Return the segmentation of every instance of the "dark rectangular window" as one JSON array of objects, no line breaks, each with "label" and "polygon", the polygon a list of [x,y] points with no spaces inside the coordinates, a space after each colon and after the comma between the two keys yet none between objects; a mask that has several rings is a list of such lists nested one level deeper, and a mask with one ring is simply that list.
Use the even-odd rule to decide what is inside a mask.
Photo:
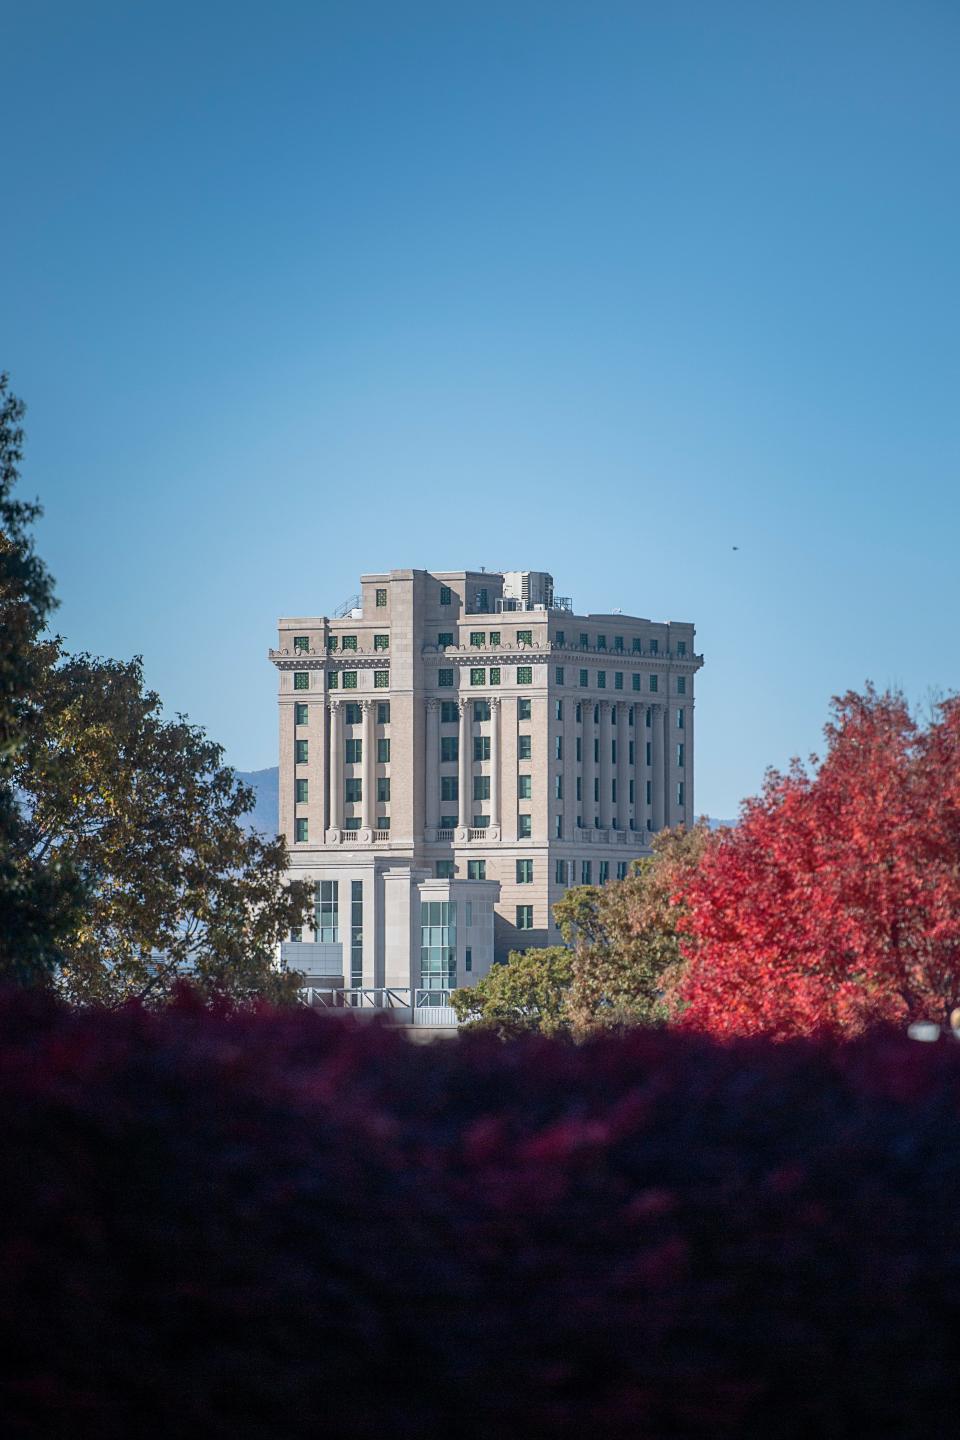
[{"label": "dark rectangular window", "polygon": [[579,684],[581,688],[586,688],[588,685],[588,671],[582,668],[579,672]]},{"label": "dark rectangular window", "polygon": [[299,726],[308,724],[308,706],[303,703],[298,703],[294,705],[295,715],[295,725]]},{"label": "dark rectangular window", "polygon": [[451,879],[455,878],[455,862],[452,860],[440,860],[435,862],[435,872],[436,878],[447,879]]},{"label": "dark rectangular window", "polygon": [[458,776],[443,776],[441,779],[441,800],[449,802],[458,800]]},{"label": "dark rectangular window", "polygon": [[304,739],[295,741],[295,764],[304,764],[308,763],[308,741]]},{"label": "dark rectangular window", "polygon": [[322,943],[340,943],[339,927],[339,907],[338,903],[339,881],[320,881],[315,888],[315,928],[317,940]]},{"label": "dark rectangular window", "polygon": [[308,823],[307,819],[297,819],[295,822],[295,841],[298,843],[308,843]]},{"label": "dark rectangular window", "polygon": [[532,758],[532,737],[528,734],[523,734],[518,736],[518,759],[528,759]]},{"label": "dark rectangular window", "polygon": [[474,750],[473,757],[475,761],[486,761],[490,759],[491,736],[474,736]]},{"label": "dark rectangular window", "polygon": [[471,880],[486,880],[486,864],[485,860],[468,860],[467,864],[468,870],[468,874],[467,878]]},{"label": "dark rectangular window", "polygon": [[390,711],[390,702],[377,702],[377,723],[380,725],[386,725],[390,723],[391,714]]},{"label": "dark rectangular window", "polygon": [[442,763],[449,763],[458,761],[459,755],[459,740],[458,736],[445,736],[441,738],[441,747],[440,758]]},{"label": "dark rectangular window", "polygon": [[518,834],[519,838],[530,838],[532,835],[532,817],[528,814],[522,814],[518,816]]},{"label": "dark rectangular window", "polygon": [[390,759],[390,747],[391,743],[389,738],[379,738],[377,741],[377,759],[378,763],[383,764],[389,763]]},{"label": "dark rectangular window", "polygon": [[309,653],[309,638],[306,636],[296,636],[294,639],[294,653]]},{"label": "dark rectangular window", "polygon": [[375,604],[377,608],[385,608],[387,604],[387,592],[386,588],[376,588],[375,595]]},{"label": "dark rectangular window", "polygon": [[385,803],[390,800],[390,781],[389,777],[379,777],[376,782],[377,790],[377,801]]},{"label": "dark rectangular window", "polygon": [[345,799],[346,803],[360,803],[362,800],[362,779],[359,777],[352,777],[345,780]]},{"label": "dark rectangular window", "polygon": [[359,725],[362,721],[362,708],[360,704],[350,702],[344,706],[344,712],[345,724],[350,725]]},{"label": "dark rectangular window", "polygon": [[458,723],[458,707],[457,702],[451,701],[442,701],[441,706],[440,719],[442,724]]},{"label": "dark rectangular window", "polygon": [[309,672],[294,672],[294,690],[305,690],[309,689]]},{"label": "dark rectangular window", "polygon": [[438,672],[438,686],[441,688],[452,688],[454,684],[454,673],[453,669],[445,669],[441,668]]},{"label": "dark rectangular window", "polygon": [[308,803],[308,780],[304,779],[297,779],[295,782],[295,802],[298,804],[304,804]]},{"label": "dark rectangular window", "polygon": [[473,800],[485,800],[490,798],[490,777],[486,775],[478,775],[473,777]]},{"label": "dark rectangular window", "polygon": [[519,697],[517,703],[517,714],[518,720],[527,720],[531,719],[531,701],[529,697]]},{"label": "dark rectangular window", "polygon": [[473,702],[474,714],[474,721],[478,723],[484,723],[490,721],[490,705],[488,701],[484,700],[476,700]]},{"label": "dark rectangular window", "polygon": [[450,588],[441,584],[439,597],[441,605],[447,605],[451,603],[452,599],[452,593]]},{"label": "dark rectangular window", "polygon": [[354,988],[362,986],[363,978],[363,880],[352,880],[351,886],[351,984]]},{"label": "dark rectangular window", "polygon": [[358,764],[362,762],[362,751],[363,743],[361,739],[350,738],[345,741],[345,764]]},{"label": "dark rectangular window", "polygon": [[533,928],[533,905],[520,905],[516,907],[516,928],[520,930],[529,930]]},{"label": "dark rectangular window", "polygon": [[533,883],[533,859],[518,859],[516,862],[516,883]]},{"label": "dark rectangular window", "polygon": [[564,675],[564,666],[557,666],[555,669],[555,683],[562,686],[565,682]]}]

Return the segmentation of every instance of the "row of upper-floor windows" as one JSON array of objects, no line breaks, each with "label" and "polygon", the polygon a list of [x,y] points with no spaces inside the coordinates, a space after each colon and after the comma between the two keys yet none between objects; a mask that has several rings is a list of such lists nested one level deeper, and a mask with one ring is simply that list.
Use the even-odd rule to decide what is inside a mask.
[{"label": "row of upper-floor windows", "polygon": [[[471,667],[469,673],[469,682],[471,686],[501,686],[505,667],[492,666],[488,667]],[[515,680],[517,685],[531,685],[533,681],[533,669],[529,666],[516,666],[515,671]],[[454,688],[456,670],[441,668],[438,672],[437,684],[441,688]]]},{"label": "row of upper-floor windows", "polygon": [[[625,689],[624,672],[620,671],[609,672],[597,669],[594,673],[594,683],[597,689],[611,688],[621,691]],[[650,693],[659,693],[661,689],[661,677],[654,673],[647,676],[647,688]],[[591,682],[589,669],[581,668],[578,672],[578,680],[579,688],[590,688]],[[634,672],[631,676],[631,688],[634,693],[641,692],[643,688],[643,675]],[[567,684],[566,666],[556,666],[555,671],[555,683],[561,686]],[[687,681],[685,676],[676,676],[675,681],[675,693],[684,696],[687,692]],[[613,675],[613,687],[608,687],[608,673]]]},{"label": "row of upper-floor windows", "polygon": [[[347,803],[362,802],[362,779],[347,778],[344,783],[344,798]],[[391,783],[389,777],[378,777],[375,784],[377,801],[382,803],[391,800]],[[295,784],[295,803],[301,805],[309,803],[309,781],[305,779],[296,779]]]},{"label": "row of upper-floor windows", "polygon": [[[440,702],[440,724],[458,724],[460,713],[458,701]],[[347,702],[341,712],[346,726],[362,724],[363,710],[360,704]],[[473,700],[472,705],[472,716],[475,723],[490,722],[491,708],[488,700]],[[526,697],[519,697],[517,703],[517,720],[523,721],[532,719],[532,701]],[[295,705],[295,726],[308,725],[310,707],[302,702]],[[390,723],[390,702],[378,702],[376,723],[382,726]],[[530,758],[531,735],[523,734],[518,736],[518,758]],[[685,729],[685,711],[679,707],[674,713],[675,728]],[[564,719],[564,700],[555,700],[554,705],[554,717],[558,722]],[[582,723],[584,706],[582,702],[575,702],[574,711],[576,723]],[[594,724],[600,724],[603,712],[599,703],[592,706]],[[637,707],[630,705],[627,712],[629,726],[634,727]],[[652,709],[648,707],[644,711],[646,728],[652,727]],[[562,737],[556,736],[556,758],[562,758]],[[455,737],[442,737],[441,746]],[[442,754],[442,759],[455,757]],[[474,737],[481,741],[489,737]],[[478,754],[474,758],[488,758]],[[615,716],[611,710],[611,723]]]},{"label": "row of upper-floor windows", "polygon": [[[574,646],[578,648],[617,653],[628,653],[624,635],[612,635],[609,647],[607,634],[596,634],[592,636],[586,632],[579,632],[575,639],[572,634],[568,637],[565,631],[559,630],[551,637],[553,643],[559,646]],[[632,636],[629,648],[630,653],[658,656],[661,652],[658,637],[650,637],[645,651],[641,636]],[[678,658],[688,657],[688,646],[686,640],[676,640],[673,654]],[[668,649],[661,653],[669,654]]]},{"label": "row of upper-floor windows", "polygon": [[[333,652],[358,652],[358,634],[340,634],[338,635],[329,635],[327,639],[327,650]],[[389,649],[390,641],[389,633],[373,633],[373,651],[385,651]],[[294,637],[294,651],[309,653],[309,638],[302,637]]]},{"label": "row of upper-floor windows", "polygon": [[[503,647],[502,631],[498,630],[487,631],[469,631],[469,646],[479,649]],[[533,647],[533,630],[521,629],[507,636],[506,646]],[[437,648],[451,647],[456,644],[455,632],[437,632]]]},{"label": "row of upper-floor windows", "polygon": [[[335,671],[327,671],[327,684],[329,689],[358,690],[358,672],[354,670]],[[374,688],[390,688],[390,672],[385,667],[373,670]],[[308,690],[310,686],[310,672],[295,672],[293,678],[293,690]]]},{"label": "row of upper-floor windows", "polygon": [[[555,865],[555,883],[568,886],[576,883],[576,860],[556,860]],[[515,860],[515,884],[533,884],[535,879],[535,862],[531,857]],[[616,864],[616,879],[627,878],[631,861],[612,862],[604,860],[599,862],[599,883],[604,884],[611,877],[611,865]],[[487,861],[482,859],[467,860],[467,880],[487,880]],[[435,876],[440,879],[456,879],[457,862],[453,860],[439,860],[435,862]],[[591,861],[583,861],[580,884],[592,884],[593,869]]]},{"label": "row of upper-floor windows", "polygon": [[[328,635],[326,645],[329,652],[357,652],[359,648],[359,637],[357,633]],[[469,632],[469,645],[474,648],[503,647],[503,632],[499,630]],[[595,636],[593,644],[586,632],[578,636],[577,648],[608,651],[606,635]],[[532,629],[519,629],[507,638],[507,644],[519,647],[532,647],[534,643]],[[657,638],[651,639],[645,651],[640,637],[633,637],[630,653],[656,656],[661,654]],[[390,650],[390,636],[388,632],[374,632],[372,649],[376,652]],[[299,635],[293,637],[293,653],[311,653],[310,636]],[[442,649],[456,645],[456,632],[437,632],[437,646]],[[614,636],[609,651],[613,653],[628,653],[622,636]],[[686,641],[676,641],[674,652],[677,658],[685,658],[688,653]],[[559,630],[552,638],[554,644],[565,647],[568,643],[565,632]]]},{"label": "row of upper-floor windows", "polygon": [[[459,736],[442,736],[440,740],[440,763],[457,763],[459,759]],[[473,761],[478,762],[490,761],[491,756],[491,736],[475,735],[473,739]],[[522,760],[532,758],[532,735],[520,733],[517,737],[517,757]],[[564,757],[564,737],[556,734],[553,738],[553,758],[562,761]],[[575,739],[575,760],[582,763],[583,755],[583,740],[578,735]],[[617,739],[613,737],[609,741],[611,762],[616,765],[618,761]],[[632,739],[627,742],[627,761],[632,766],[635,762],[635,743]],[[684,764],[684,744],[680,741],[676,747],[676,764],[682,768]],[[598,735],[593,742],[593,757],[597,764],[601,758],[601,740]],[[645,744],[645,763],[649,766],[652,762],[652,742],[648,740]],[[387,744],[387,758],[389,758],[389,740]]]},{"label": "row of upper-floor windows", "polygon": [[[489,667],[471,667],[469,671],[469,683],[471,687],[498,686],[502,684],[504,667],[493,666]],[[598,670],[594,672],[594,683],[597,689],[611,688],[621,691],[625,689],[625,672]],[[437,683],[440,688],[454,688],[456,671],[451,668],[439,668]],[[531,685],[533,681],[533,667],[518,665],[515,669],[515,677],[517,685]],[[659,693],[661,676],[651,673],[647,678],[648,693]],[[584,667],[578,671],[579,688],[589,688],[591,684],[590,671]],[[566,666],[555,666],[555,684],[562,685],[568,684]],[[676,676],[675,681],[675,694],[682,695],[687,694],[687,680],[685,676]],[[643,675],[634,672],[631,677],[631,690],[638,694],[643,688]],[[612,685],[608,687],[608,674],[612,675]]]}]

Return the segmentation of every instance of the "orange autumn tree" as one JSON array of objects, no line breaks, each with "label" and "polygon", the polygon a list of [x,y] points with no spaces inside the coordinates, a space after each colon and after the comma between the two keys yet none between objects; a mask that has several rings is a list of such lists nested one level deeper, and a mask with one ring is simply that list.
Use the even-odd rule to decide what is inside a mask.
[{"label": "orange autumn tree", "polygon": [[808,771],[796,761],[787,775],[770,772],[761,796],[746,803],[738,826],[715,837],[683,887],[683,947],[688,963],[674,995],[685,1008],[680,1024],[722,1036],[758,1033],[781,1036],[829,1031],[851,1036],[880,1023],[902,1024],[916,1018],[945,1019],[960,1000],[960,699],[943,702],[926,728],[915,723],[902,696],[867,688],[863,695],[851,692],[833,702],[825,758]]}]

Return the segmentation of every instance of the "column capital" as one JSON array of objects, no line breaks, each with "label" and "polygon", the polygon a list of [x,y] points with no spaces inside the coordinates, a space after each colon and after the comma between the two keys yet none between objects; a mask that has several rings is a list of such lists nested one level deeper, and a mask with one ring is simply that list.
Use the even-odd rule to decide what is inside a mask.
[{"label": "column capital", "polygon": [[426,701],[426,707],[428,711],[438,711],[442,702],[438,697],[428,697]]},{"label": "column capital", "polygon": [[600,698],[595,702],[602,711],[608,709],[617,703],[606,698]]},{"label": "column capital", "polygon": [[458,696],[457,702],[459,711],[461,715],[466,713],[471,702],[470,697],[462,696]]},{"label": "column capital", "polygon": [[331,698],[327,701],[328,709],[333,713],[337,713],[343,706],[345,702],[339,697]]},{"label": "column capital", "polygon": [[364,713],[370,712],[374,708],[377,702],[374,698],[364,698],[359,702]]},{"label": "column capital", "polygon": [[500,709],[502,697],[500,695],[490,696],[488,703],[490,704],[492,710]]}]

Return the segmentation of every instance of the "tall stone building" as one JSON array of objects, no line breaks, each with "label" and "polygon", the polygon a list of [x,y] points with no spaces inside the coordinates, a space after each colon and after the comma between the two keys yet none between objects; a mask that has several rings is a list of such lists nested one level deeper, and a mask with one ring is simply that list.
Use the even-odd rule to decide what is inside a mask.
[{"label": "tall stone building", "polygon": [[335,617],[283,618],[271,660],[279,671],[280,823],[290,846],[292,872],[317,881],[317,931],[289,947],[289,958],[338,984],[439,989],[472,982],[512,949],[557,942],[551,907],[568,886],[620,878],[658,829],[694,819],[694,677],[700,666],[691,622],[656,622],[619,613],[578,616],[545,572],[398,571],[361,577],[361,593]]}]

